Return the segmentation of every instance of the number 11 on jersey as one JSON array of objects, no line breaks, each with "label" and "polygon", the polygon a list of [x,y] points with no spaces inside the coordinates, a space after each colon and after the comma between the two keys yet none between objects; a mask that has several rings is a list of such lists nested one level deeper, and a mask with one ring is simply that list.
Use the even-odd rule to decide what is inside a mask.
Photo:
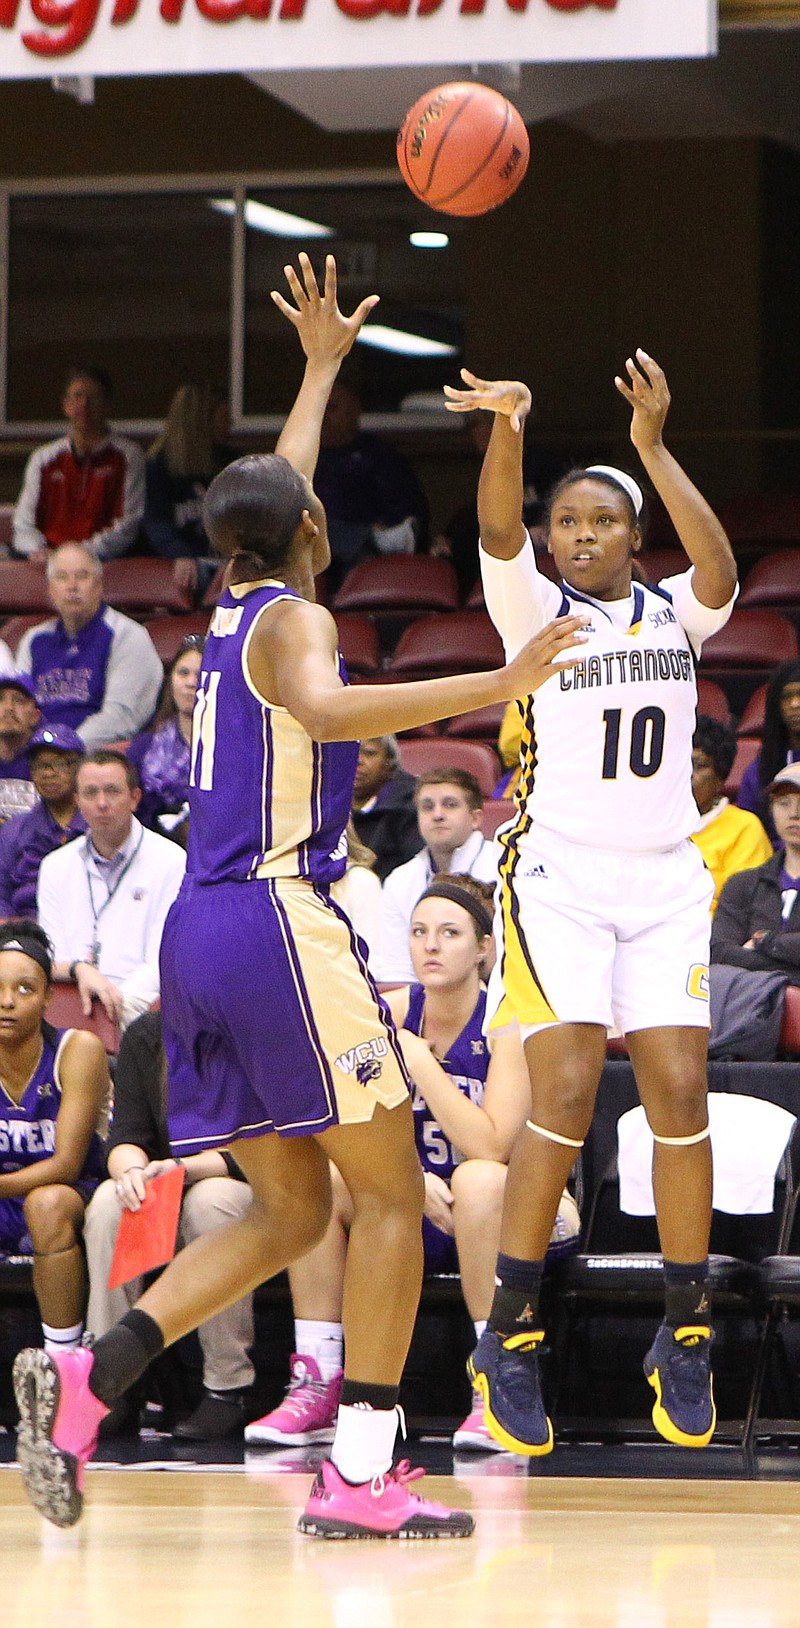
[{"label": "number 11 on jersey", "polygon": [[202,675],[197,689],[193,719],[192,751],[189,784],[202,790],[211,790],[213,785],[214,758],[216,729],[217,692],[221,674],[216,671]]}]

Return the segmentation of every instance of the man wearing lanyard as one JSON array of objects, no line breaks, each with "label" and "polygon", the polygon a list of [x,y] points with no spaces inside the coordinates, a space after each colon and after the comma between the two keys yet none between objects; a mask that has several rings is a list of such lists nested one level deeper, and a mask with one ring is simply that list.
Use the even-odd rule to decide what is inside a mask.
[{"label": "man wearing lanyard", "polygon": [[54,946],[53,977],[76,982],[87,1016],[93,999],[99,999],[109,1016],[123,1027],[136,1015],[150,1007],[159,994],[159,949],[165,916],[180,887],[185,867],[184,851],[164,837],[144,829],[134,815],[141,795],[136,769],[120,752],[100,749],[87,755],[78,772],[77,800],[88,834],[47,856],[40,869],[37,897],[38,918]]},{"label": "man wearing lanyard", "polygon": [[409,947],[410,920],[417,903],[437,874],[468,874],[483,882],[497,882],[497,870],[493,844],[485,840],[480,830],[483,796],[474,775],[457,767],[430,771],[419,778],[415,796],[419,829],[424,846],[413,858],[389,873],[383,885],[383,893],[379,949],[371,970],[381,986],[390,988],[415,982]]}]

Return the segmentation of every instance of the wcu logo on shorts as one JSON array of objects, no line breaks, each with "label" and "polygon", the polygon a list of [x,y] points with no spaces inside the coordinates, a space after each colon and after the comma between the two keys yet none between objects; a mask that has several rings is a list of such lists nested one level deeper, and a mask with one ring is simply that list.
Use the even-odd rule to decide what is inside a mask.
[{"label": "wcu logo on shorts", "polygon": [[363,1086],[380,1077],[383,1065],[383,1059],[388,1055],[389,1049],[387,1040],[382,1037],[374,1037],[342,1053],[335,1060],[335,1065],[346,1075],[355,1074],[358,1081]]}]

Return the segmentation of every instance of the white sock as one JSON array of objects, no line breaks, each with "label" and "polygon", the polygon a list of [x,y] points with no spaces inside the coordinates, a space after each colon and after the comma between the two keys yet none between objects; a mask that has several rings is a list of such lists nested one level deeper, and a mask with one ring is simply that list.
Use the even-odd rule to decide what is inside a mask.
[{"label": "white sock", "polygon": [[343,1368],[343,1331],[341,1323],[295,1319],[295,1350],[298,1355],[311,1356],[316,1361],[322,1380],[328,1384]]},{"label": "white sock", "polygon": [[73,1326],[65,1328],[56,1328],[42,1323],[44,1338],[44,1350],[49,1354],[72,1352],[79,1348],[84,1330],[83,1321]]},{"label": "white sock", "polygon": [[486,1329],[488,1320],[474,1320],[474,1326],[476,1337],[479,1340]]},{"label": "white sock", "polygon": [[350,1406],[339,1405],[335,1434],[331,1452],[332,1462],[344,1479],[354,1484],[360,1484],[370,1481],[376,1476],[387,1473],[391,1467],[399,1414],[396,1408],[387,1411],[371,1409],[362,1405]]}]

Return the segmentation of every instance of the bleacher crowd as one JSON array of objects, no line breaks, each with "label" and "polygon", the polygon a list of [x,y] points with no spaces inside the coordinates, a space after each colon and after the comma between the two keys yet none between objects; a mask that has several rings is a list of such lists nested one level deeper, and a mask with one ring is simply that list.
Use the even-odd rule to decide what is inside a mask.
[{"label": "bleacher crowd", "polygon": [[[13,1259],[85,1250],[89,1276],[74,1268],[68,1293],[39,1264],[34,1276],[46,1341],[62,1349],[109,1328],[138,1289],[105,1290],[120,1215],[142,1204],[148,1180],[171,1162],[158,1005],[158,950],[163,921],[184,873],[193,704],[206,632],[222,579],[202,528],[202,493],[234,456],[222,395],[188,385],[178,392],[149,459],[108,424],[112,386],[102,371],[82,366],[65,383],[66,437],[32,454],[16,509],[0,516],[0,775],[0,919],[36,922],[44,930],[40,1013],[59,1027],[93,1028],[113,1064],[115,1106],[110,1136],[100,1149],[78,1114],[60,1139],[52,1182],[81,1198],[52,1213],[18,1181],[20,1150],[7,1136],[0,1168],[0,1252]],[[333,890],[369,949],[370,966],[393,1006],[416,1087],[432,1269],[459,1272],[478,1337],[492,1294],[474,1264],[495,1260],[505,1163],[525,1109],[525,1072],[512,1053],[476,1065],[467,1098],[453,1084],[454,1058],[438,1050],[425,1024],[466,1008],[475,1016],[492,955],[491,900],[496,871],[493,832],[513,813],[521,718],[514,704],[360,744],[346,874]],[[800,1055],[800,499],[763,498],[731,505],[722,517],[739,556],[741,592],[728,626],[703,646],[693,763],[698,843],[716,884],[712,952],[712,1054],[728,1058]],[[322,453],[335,566],[317,586],[334,615],[351,680],[421,679],[502,665],[502,648],[471,570],[477,540],[469,523],[443,529],[428,553],[429,517],[420,485],[399,456],[360,430],[357,400],[345,385],[333,401]],[[241,1434],[258,1445],[330,1439],[342,1369],[341,1306],[332,1280],[347,1244],[347,1194],[340,1183],[332,1231],[319,1259],[294,1280],[295,1344],[290,1390],[281,1406],[254,1420],[253,1304],[241,1302],[200,1330],[204,1388],[200,1403],[174,1429],[186,1440]],[[184,1241],[243,1212],[249,1189],[230,1153],[188,1157],[180,1236]],[[640,569],[651,583],[689,567],[663,515],[656,515]],[[532,484],[529,516],[540,569],[551,575],[538,493]],[[455,1437],[463,1448],[496,1448],[475,1408]],[[577,1210],[565,1192],[554,1253],[578,1239]],[[137,1426],[141,1396],[108,1420],[108,1430]],[[93,1091],[110,1099],[110,1079],[94,1056]],[[2,989],[0,980],[0,1085],[5,1085]]]}]

